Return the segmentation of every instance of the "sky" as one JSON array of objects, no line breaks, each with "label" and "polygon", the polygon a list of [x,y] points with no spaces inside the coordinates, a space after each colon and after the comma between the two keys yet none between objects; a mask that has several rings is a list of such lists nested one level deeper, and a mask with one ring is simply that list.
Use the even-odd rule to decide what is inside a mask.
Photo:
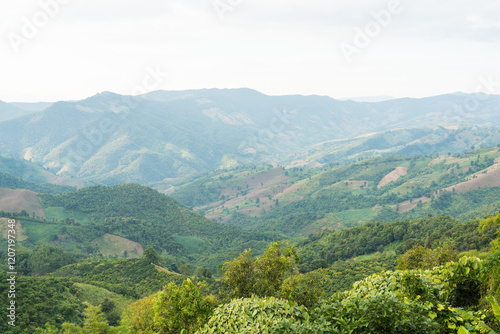
[{"label": "sky", "polygon": [[103,91],[134,95],[157,89],[174,90],[209,88],[252,88],[268,95],[313,94],[342,98],[364,96],[424,97],[460,91],[471,93],[477,91],[500,95],[500,2],[496,0],[370,0],[141,0],[1,0],[0,5],[0,100],[10,102],[27,102],[83,99]]}]

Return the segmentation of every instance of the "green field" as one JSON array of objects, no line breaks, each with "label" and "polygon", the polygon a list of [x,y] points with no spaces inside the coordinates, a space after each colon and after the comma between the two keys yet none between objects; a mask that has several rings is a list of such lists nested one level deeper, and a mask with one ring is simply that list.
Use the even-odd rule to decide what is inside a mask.
[{"label": "green field", "polygon": [[194,253],[202,249],[205,244],[205,241],[201,239],[195,237],[187,236],[174,236],[174,240],[182,244],[190,253]]},{"label": "green field", "polygon": [[51,237],[55,235],[59,235],[63,227],[64,226],[49,224],[38,223],[30,221],[25,221],[21,220],[21,223],[26,232],[28,236],[28,240],[36,245],[47,244],[52,242]]},{"label": "green field", "polygon": [[85,215],[79,212],[74,212],[66,209],[62,207],[49,207],[44,209],[47,221],[62,221],[66,219],[73,219],[83,224],[87,224],[90,222],[88,216]]}]

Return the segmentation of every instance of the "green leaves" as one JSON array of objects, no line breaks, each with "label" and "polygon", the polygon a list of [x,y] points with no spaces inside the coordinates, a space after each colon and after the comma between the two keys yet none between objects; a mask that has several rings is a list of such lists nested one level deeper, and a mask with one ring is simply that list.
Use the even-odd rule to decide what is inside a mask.
[{"label": "green leaves", "polygon": [[254,297],[243,299],[234,299],[229,303],[218,307],[203,328],[197,332],[197,334],[218,333],[246,333],[250,334],[261,333],[320,333],[318,326],[313,326],[309,320],[309,315],[306,309],[288,301],[272,297],[261,298]]},{"label": "green leaves", "polygon": [[500,321],[500,305],[495,298],[496,297],[490,296],[486,298],[487,299],[491,305],[492,307],[493,312],[496,318]]}]

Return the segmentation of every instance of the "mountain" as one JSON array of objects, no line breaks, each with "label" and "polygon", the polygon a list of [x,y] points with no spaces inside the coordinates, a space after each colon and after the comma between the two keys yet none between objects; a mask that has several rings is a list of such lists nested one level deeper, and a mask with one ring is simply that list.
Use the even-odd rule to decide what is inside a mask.
[{"label": "mountain", "polygon": [[[211,170],[265,162],[274,164],[289,160],[298,152],[305,152],[321,143],[402,128],[426,128],[440,126],[448,128],[466,125],[483,126],[500,126],[500,96],[486,96],[479,99],[475,96],[445,95],[421,99],[399,99],[376,103],[361,103],[350,101],[340,101],[324,96],[268,96],[249,89],[206,89],[174,92],[162,91],[152,92],[139,97],[123,96],[106,92],[81,101],[57,102],[41,112],[5,121],[0,123],[0,154],[32,160],[57,174],[110,185],[126,182],[152,184]],[[475,102],[472,110],[469,101]]]},{"label": "mountain", "polygon": [[395,97],[389,96],[364,96],[360,97],[353,97],[341,99],[342,100],[349,100],[357,102],[368,102],[372,103],[375,102],[379,102],[391,100],[396,99]]},{"label": "mountain", "polygon": [[[31,188],[38,186],[45,186],[56,189],[59,186],[63,186],[59,189],[63,189],[66,187],[80,188],[84,186],[84,182],[68,178],[57,176],[33,162],[22,159],[11,158],[3,156],[0,156],[0,173],[6,174],[6,178],[12,179],[13,178],[18,178],[24,182],[20,183],[16,181],[17,185],[9,183],[3,184],[2,187],[12,187],[16,188],[29,189],[34,190]],[[24,187],[21,187],[21,183],[23,183]],[[33,185],[29,186],[28,187],[28,183]]]},{"label": "mountain", "polygon": [[52,102],[11,102],[10,105],[14,106],[20,109],[31,112],[37,112],[42,111],[52,105]]},{"label": "mountain", "polygon": [[16,118],[25,115],[32,113],[34,111],[24,109],[19,107],[14,104],[10,103],[6,103],[2,101],[0,101],[0,122]]}]

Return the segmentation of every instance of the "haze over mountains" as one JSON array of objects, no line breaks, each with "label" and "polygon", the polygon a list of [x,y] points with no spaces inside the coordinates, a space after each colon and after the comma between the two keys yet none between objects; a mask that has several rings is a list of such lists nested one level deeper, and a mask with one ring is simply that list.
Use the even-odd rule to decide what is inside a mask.
[{"label": "haze over mountains", "polygon": [[156,91],[137,97],[125,96],[105,92],[80,101],[57,102],[38,112],[23,110],[10,104],[0,103],[0,155],[26,159],[37,163],[56,174],[104,184],[117,184],[127,182],[153,184],[203,171],[232,167],[243,164],[270,163],[274,164],[297,162],[304,165],[348,161],[352,159],[386,153],[417,154],[449,151],[453,153],[482,145],[493,145],[500,141],[497,128],[500,124],[500,95],[482,95],[451,94],[419,99],[404,98],[375,103],[336,100],[325,96],[268,96],[251,89],[204,89],[183,91]]}]

